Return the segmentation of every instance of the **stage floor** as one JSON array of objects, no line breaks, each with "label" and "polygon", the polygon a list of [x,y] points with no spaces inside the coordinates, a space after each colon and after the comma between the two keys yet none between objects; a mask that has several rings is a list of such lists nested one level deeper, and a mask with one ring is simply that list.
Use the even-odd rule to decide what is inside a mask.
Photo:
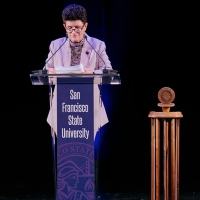
[{"label": "stage floor", "polygon": [[[0,183],[0,200],[54,200],[54,190],[51,182],[39,182],[41,183],[35,182],[36,183],[25,181],[27,182],[21,182],[5,181]],[[139,182],[141,183],[114,183],[107,183],[99,185],[98,196],[98,200],[150,200],[150,184]],[[180,196],[179,200],[200,200],[200,182],[181,182],[180,185]],[[162,191],[161,193],[161,199],[163,199]]]}]

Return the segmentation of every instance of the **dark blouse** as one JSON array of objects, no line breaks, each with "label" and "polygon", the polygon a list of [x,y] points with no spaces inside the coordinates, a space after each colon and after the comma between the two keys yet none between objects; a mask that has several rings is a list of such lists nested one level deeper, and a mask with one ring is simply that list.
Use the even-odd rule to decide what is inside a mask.
[{"label": "dark blouse", "polygon": [[71,66],[78,65],[80,64],[81,54],[84,43],[84,38],[81,42],[77,43],[72,43],[70,40],[71,55],[71,64],[70,64]]}]

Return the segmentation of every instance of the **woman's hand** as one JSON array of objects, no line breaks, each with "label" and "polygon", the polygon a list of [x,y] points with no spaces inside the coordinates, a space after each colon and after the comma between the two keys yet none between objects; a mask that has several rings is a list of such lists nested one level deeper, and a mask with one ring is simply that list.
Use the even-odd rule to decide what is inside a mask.
[{"label": "woman's hand", "polygon": [[56,74],[56,72],[54,68],[49,68],[48,70],[48,74]]},{"label": "woman's hand", "polygon": [[93,74],[93,69],[91,68],[84,68],[84,72],[82,73],[87,74]]}]

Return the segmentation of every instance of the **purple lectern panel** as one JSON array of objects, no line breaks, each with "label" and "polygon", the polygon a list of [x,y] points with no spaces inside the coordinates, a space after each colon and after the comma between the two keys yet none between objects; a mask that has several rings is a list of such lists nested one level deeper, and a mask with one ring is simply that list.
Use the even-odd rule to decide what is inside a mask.
[{"label": "purple lectern panel", "polygon": [[80,80],[70,78],[70,83],[58,83],[57,86],[57,200],[94,200],[95,194],[95,181],[94,148],[94,113],[93,90],[93,84],[91,79],[90,83],[76,83]]}]

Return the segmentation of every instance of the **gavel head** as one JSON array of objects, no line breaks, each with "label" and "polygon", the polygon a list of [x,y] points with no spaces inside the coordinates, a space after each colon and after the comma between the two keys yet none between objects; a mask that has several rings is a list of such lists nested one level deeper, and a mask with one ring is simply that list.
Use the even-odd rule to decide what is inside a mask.
[{"label": "gavel head", "polygon": [[175,93],[171,88],[167,87],[164,87],[160,89],[158,93],[158,98],[160,102],[159,104],[158,102],[158,106],[162,107],[163,112],[168,112],[170,111],[170,107],[172,107],[176,104],[172,103],[174,101],[175,97]]}]

